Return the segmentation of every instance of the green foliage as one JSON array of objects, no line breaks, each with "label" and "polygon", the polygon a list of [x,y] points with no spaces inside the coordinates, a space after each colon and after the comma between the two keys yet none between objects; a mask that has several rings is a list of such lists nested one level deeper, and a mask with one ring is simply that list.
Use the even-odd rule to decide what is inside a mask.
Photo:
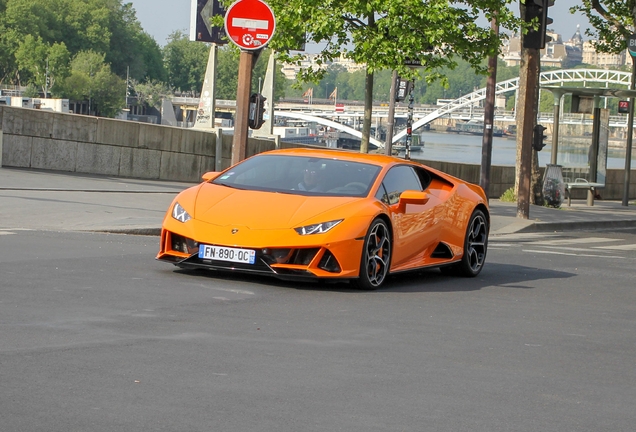
[{"label": "green foliage", "polygon": [[37,86],[33,84],[29,84],[26,88],[23,94],[24,97],[35,98],[40,97],[40,94],[39,90]]},{"label": "green foliage", "polygon": [[205,74],[210,46],[199,42],[189,41],[188,36],[179,31],[175,31],[169,36],[167,45],[163,48],[163,60],[167,73],[168,85],[176,90],[200,92]]},{"label": "green foliage", "polygon": [[[217,99],[225,99],[234,100],[237,94],[238,74],[240,55],[240,51],[232,43],[218,48],[217,59],[217,74],[216,78],[217,86]],[[261,92],[267,70],[268,60],[272,50],[266,49],[259,56],[252,71],[251,92],[258,92],[260,81]],[[282,65],[277,63],[276,71],[274,95],[274,99],[277,100],[285,95],[286,80],[281,71]]]},{"label": "green foliage", "polygon": [[627,40],[632,33],[636,23],[636,8],[633,1],[617,0],[581,0],[580,3],[570,9],[571,13],[582,12],[587,17],[592,28],[585,31],[586,35],[590,36],[594,41],[594,47],[598,52],[617,53],[624,51],[627,47]]},{"label": "green foliage", "polygon": [[514,188],[511,188],[507,190],[499,197],[500,201],[505,202],[516,202],[517,198],[514,192]]},{"label": "green foliage", "polygon": [[132,86],[137,97],[137,103],[140,105],[145,105],[156,108],[161,107],[162,99],[172,94],[171,89],[161,82],[154,80],[143,83],[140,83],[135,80],[131,80]]},{"label": "green foliage", "polygon": [[551,91],[540,91],[539,112],[552,112],[554,105],[554,97]]},{"label": "green foliage", "polygon": [[29,34],[19,45],[15,55],[16,62],[23,78],[27,78],[30,84],[41,87],[43,92],[47,89],[47,85],[46,81],[48,77],[48,89],[54,87],[57,79],[64,79],[69,73],[69,53],[64,43],[55,43],[50,46],[44,43],[41,38],[35,38]]},{"label": "green foliage", "polygon": [[[300,57],[288,50],[306,38],[307,42],[320,44],[324,47],[320,53],[320,59],[324,64],[342,55],[359,63],[364,63],[370,72],[396,69],[404,78],[413,78],[420,75],[429,83],[437,79],[445,82],[445,76],[439,69],[446,67],[454,69],[457,59],[464,59],[475,69],[485,71],[484,58],[490,55],[496,55],[501,44],[500,36],[491,31],[490,26],[482,27],[484,14],[489,21],[496,12],[501,28],[516,29],[519,23],[513,11],[507,8],[511,1],[497,0],[477,0],[469,2],[452,2],[444,0],[425,2],[418,0],[334,0],[318,3],[313,0],[272,0],[269,2],[277,17],[277,32],[270,45],[292,61],[299,61]],[[299,78],[305,82],[319,80],[326,72],[322,69],[304,69]],[[404,65],[407,59],[421,61],[422,68],[412,69]]]},{"label": "green foliage", "polygon": [[110,67],[105,61],[104,54],[88,51],[78,53],[71,62],[71,73],[61,84],[54,89],[55,96],[76,100],[88,100],[92,113],[106,117],[114,117],[123,107],[126,88],[125,80],[112,73]]},{"label": "green foliage", "polygon": [[[18,62],[15,56],[20,47],[26,52],[25,43],[38,50],[33,52],[41,62],[40,46],[45,46],[49,50],[56,46],[64,46],[67,52],[67,60],[80,52],[91,51],[102,54],[114,73],[124,77],[128,68],[132,76],[140,80],[165,78],[160,48],[150,36],[144,32],[137,20],[131,3],[122,4],[122,0],[1,0],[0,6],[0,82],[22,85],[38,80],[34,64],[26,64],[25,56]],[[44,68],[41,63],[36,67]]]}]

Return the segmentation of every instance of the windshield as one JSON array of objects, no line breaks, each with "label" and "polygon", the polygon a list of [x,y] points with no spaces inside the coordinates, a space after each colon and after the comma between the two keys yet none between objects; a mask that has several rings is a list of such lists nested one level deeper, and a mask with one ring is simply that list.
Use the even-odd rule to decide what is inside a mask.
[{"label": "windshield", "polygon": [[282,155],[260,155],[248,159],[214,179],[211,183],[246,190],[256,190],[307,195],[338,196],[347,196],[362,197],[367,195],[380,170],[379,166],[356,162],[322,158]]}]

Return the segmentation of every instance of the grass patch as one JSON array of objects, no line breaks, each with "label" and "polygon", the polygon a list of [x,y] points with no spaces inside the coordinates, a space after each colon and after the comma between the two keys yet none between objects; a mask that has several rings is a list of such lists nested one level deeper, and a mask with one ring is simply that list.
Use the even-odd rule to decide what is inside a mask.
[{"label": "grass patch", "polygon": [[514,188],[510,188],[504,192],[500,197],[499,200],[502,202],[516,202],[516,196],[514,193]]}]

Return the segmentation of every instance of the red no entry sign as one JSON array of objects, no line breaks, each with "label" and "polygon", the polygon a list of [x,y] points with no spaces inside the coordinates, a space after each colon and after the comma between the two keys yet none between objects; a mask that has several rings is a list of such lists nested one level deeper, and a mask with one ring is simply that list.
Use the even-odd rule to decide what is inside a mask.
[{"label": "red no entry sign", "polygon": [[232,42],[233,42],[242,49],[249,50],[254,50],[262,48],[269,42],[274,33],[276,23],[274,15],[269,5],[259,0],[238,0],[230,6],[225,15],[225,25],[226,33]]}]

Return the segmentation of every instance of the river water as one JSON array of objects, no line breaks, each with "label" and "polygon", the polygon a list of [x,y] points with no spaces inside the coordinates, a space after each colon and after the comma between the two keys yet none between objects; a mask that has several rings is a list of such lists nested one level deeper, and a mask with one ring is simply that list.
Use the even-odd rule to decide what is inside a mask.
[{"label": "river water", "polygon": [[[412,158],[417,159],[474,164],[481,165],[482,135],[467,135],[438,132],[421,132],[421,141],[424,145],[421,151],[412,152]],[[569,141],[567,136],[560,139],[557,163],[569,167],[586,167],[588,162],[588,147],[591,142],[591,136],[588,142],[579,138]],[[492,165],[514,166],[516,157],[516,138],[493,137],[492,152]],[[625,150],[610,148],[608,152],[607,169],[625,169]],[[550,163],[551,149],[551,142],[549,137],[546,141],[547,145],[539,153],[539,162],[542,167]],[[636,155],[633,151],[631,167],[636,169]]]}]

